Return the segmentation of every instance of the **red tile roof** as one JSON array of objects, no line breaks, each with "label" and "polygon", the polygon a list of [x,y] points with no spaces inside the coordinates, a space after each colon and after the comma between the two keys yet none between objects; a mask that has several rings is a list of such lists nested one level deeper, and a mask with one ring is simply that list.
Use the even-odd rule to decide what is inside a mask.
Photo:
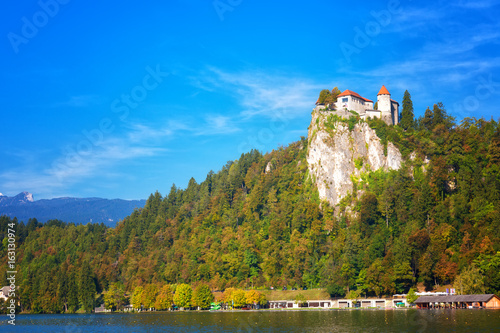
[{"label": "red tile roof", "polygon": [[383,85],[380,90],[378,94],[378,95],[382,95],[385,94],[390,95],[390,94],[385,86],[386,85]]},{"label": "red tile roof", "polygon": [[354,96],[359,98],[367,102],[372,102],[374,101],[365,98],[361,96],[355,92],[349,90],[345,90],[345,91],[338,95],[337,97],[350,96]]}]

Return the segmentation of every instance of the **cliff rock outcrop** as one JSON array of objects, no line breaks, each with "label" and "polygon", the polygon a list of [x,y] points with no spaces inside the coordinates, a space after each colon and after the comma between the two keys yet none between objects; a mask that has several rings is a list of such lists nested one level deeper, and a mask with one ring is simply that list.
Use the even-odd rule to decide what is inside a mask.
[{"label": "cliff rock outcrop", "polygon": [[335,112],[313,111],[311,124],[308,131],[309,144],[307,157],[309,172],[318,188],[320,199],[328,201],[334,207],[349,193],[353,191],[353,179],[359,179],[362,172],[373,171],[382,168],[386,170],[400,168],[402,161],[402,156],[400,152],[392,143],[388,141],[386,154],[384,154],[384,146],[374,130],[365,122],[351,123],[351,130],[347,121],[341,121],[335,118]]}]

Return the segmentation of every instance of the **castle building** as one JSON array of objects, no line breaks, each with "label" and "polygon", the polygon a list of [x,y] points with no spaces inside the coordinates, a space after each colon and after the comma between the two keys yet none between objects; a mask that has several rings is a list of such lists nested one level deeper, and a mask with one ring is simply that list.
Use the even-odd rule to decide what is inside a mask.
[{"label": "castle building", "polygon": [[356,93],[350,90],[346,90],[337,96],[336,110],[341,110],[354,111],[358,113],[362,119],[378,117],[390,125],[395,125],[399,123],[399,103],[396,101],[391,99],[391,95],[385,86],[383,84],[377,96],[377,110],[374,109],[373,101],[363,97]]}]

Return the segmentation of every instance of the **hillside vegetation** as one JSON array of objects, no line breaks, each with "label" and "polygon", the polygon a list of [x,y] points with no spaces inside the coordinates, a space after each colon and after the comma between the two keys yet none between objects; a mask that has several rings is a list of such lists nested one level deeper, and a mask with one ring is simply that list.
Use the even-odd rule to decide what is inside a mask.
[{"label": "hillside vegetation", "polygon": [[35,312],[89,311],[100,295],[118,282],[129,295],[139,286],[186,283],[195,286],[204,281],[214,290],[237,288],[326,287],[331,296],[343,296],[351,290],[371,296],[406,292],[421,281],[429,288],[438,284],[455,283],[459,292],[500,292],[500,129],[497,121],[466,119],[456,125],[438,104],[439,114],[434,110],[405,130],[398,126],[388,126],[376,119],[368,122],[383,142],[391,141],[400,149],[405,160],[400,170],[367,172],[356,183],[353,193],[341,201],[337,214],[326,202],[320,202],[307,171],[307,138],[264,154],[254,150],[227,164],[217,173],[212,172],[199,184],[192,178],[185,190],[175,186],[164,196],[157,192],[150,196],[144,208],[135,211],[115,228],[95,224],[81,225],[52,221],[42,224],[33,219],[22,224],[7,217],[0,217],[1,258],[0,274],[5,278],[7,267],[7,223],[17,222],[17,278],[23,310]]}]

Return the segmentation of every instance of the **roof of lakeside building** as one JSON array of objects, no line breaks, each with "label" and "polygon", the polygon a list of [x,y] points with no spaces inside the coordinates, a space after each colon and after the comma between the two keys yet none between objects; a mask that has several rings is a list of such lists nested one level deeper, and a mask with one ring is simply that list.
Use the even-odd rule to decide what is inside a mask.
[{"label": "roof of lakeside building", "polygon": [[373,101],[368,99],[361,96],[357,93],[350,90],[345,90],[345,91],[338,95],[337,98],[339,97],[348,96],[354,96],[359,98],[367,102],[373,102]]}]

